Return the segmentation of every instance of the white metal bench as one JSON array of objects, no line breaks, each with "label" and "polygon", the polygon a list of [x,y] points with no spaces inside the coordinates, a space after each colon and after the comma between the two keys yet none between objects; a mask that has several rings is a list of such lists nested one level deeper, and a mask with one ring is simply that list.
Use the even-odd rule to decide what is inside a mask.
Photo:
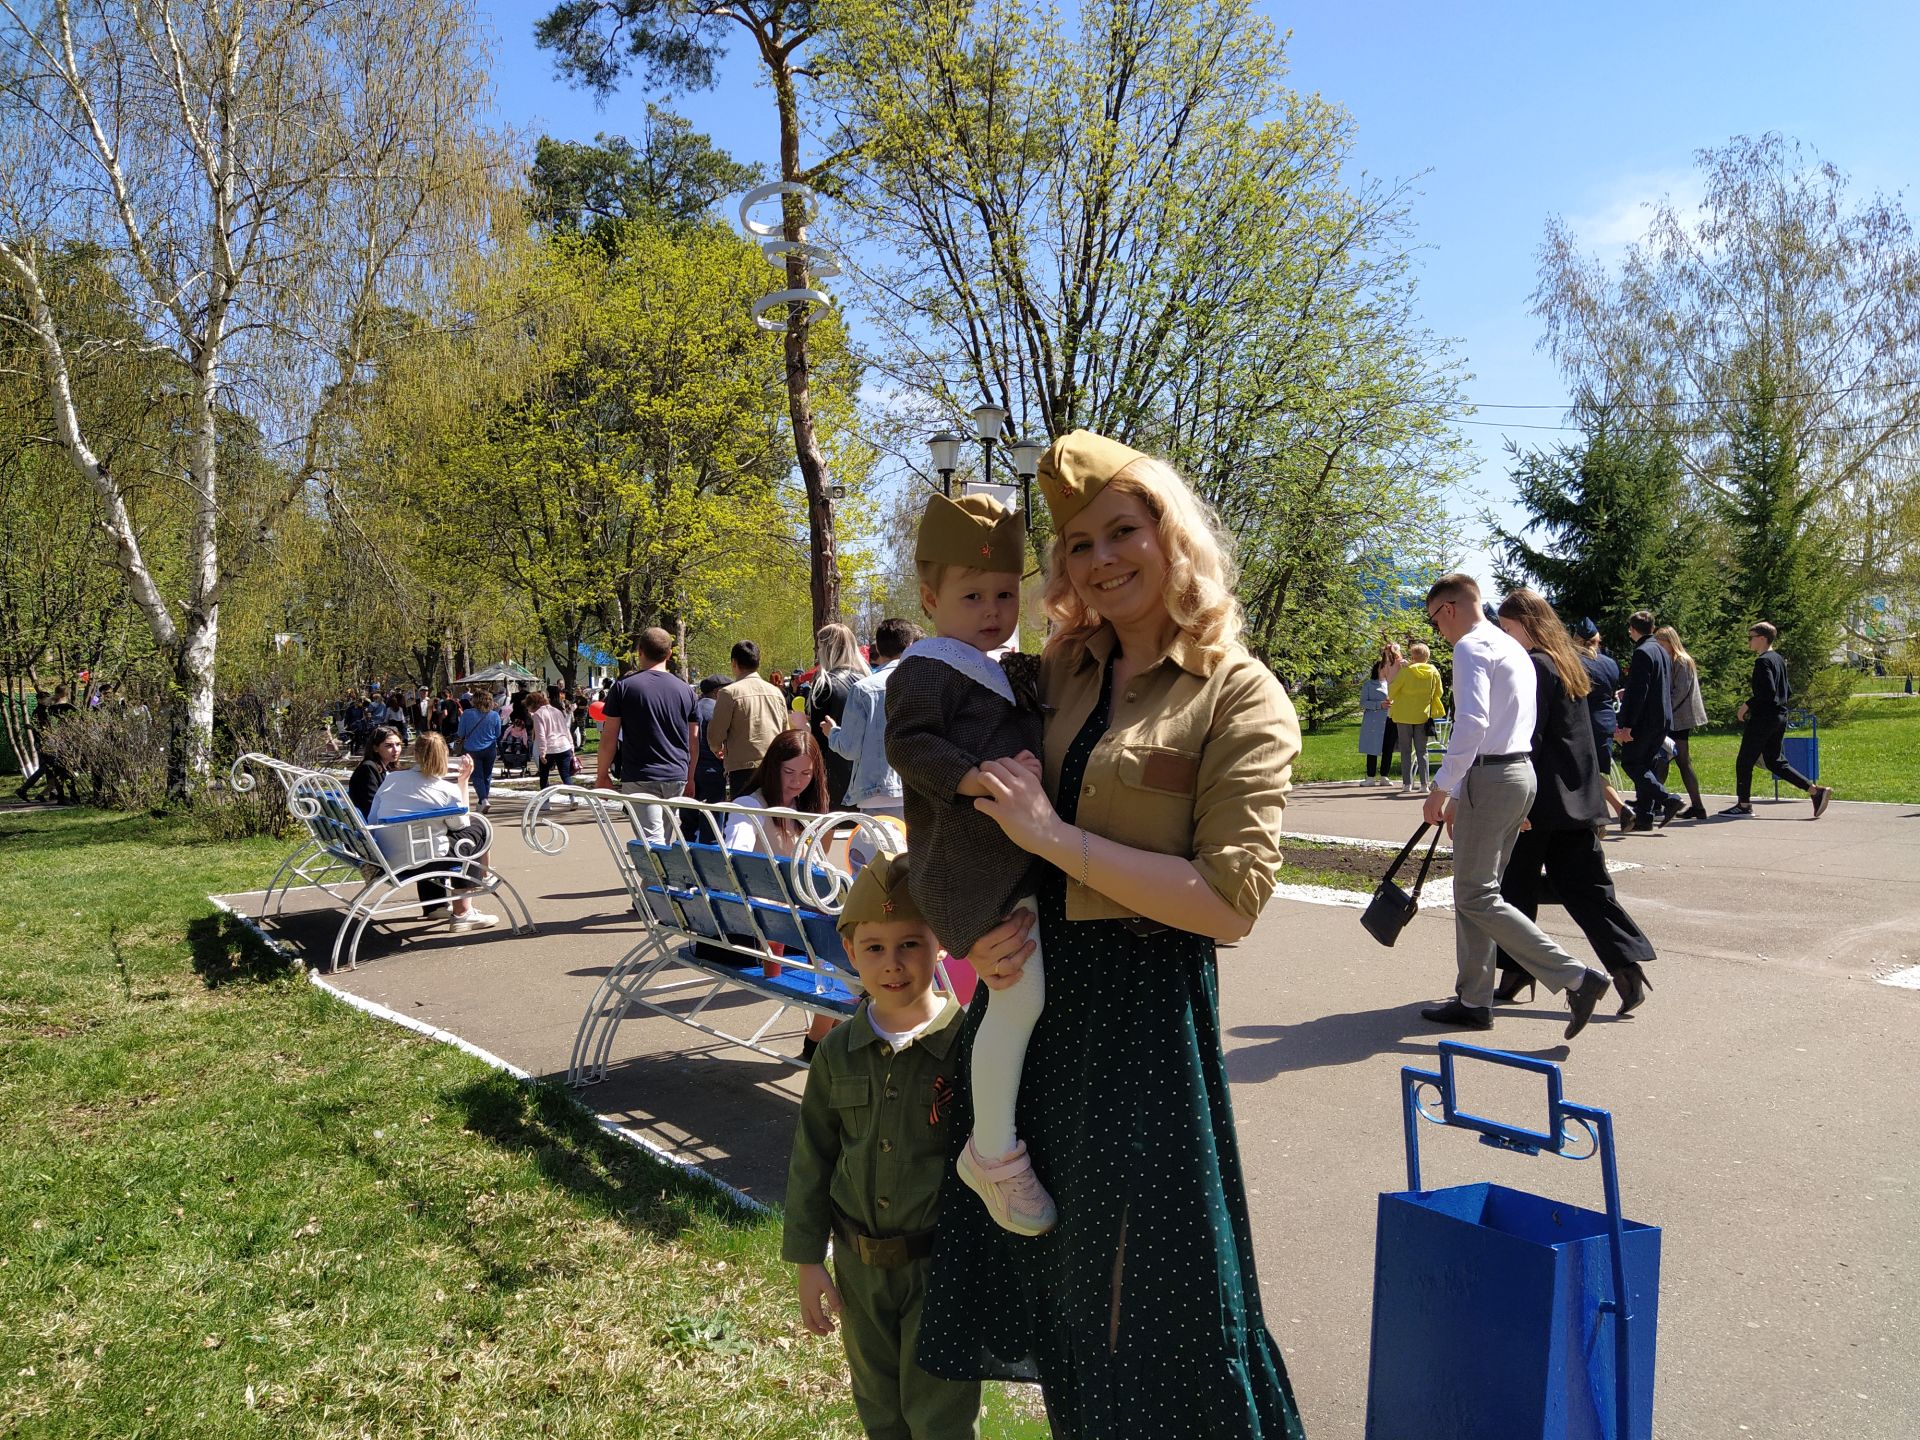
[{"label": "white metal bench", "polygon": [[[841,837],[858,839],[875,854],[901,850],[901,833],[871,816],[846,811],[823,815],[676,799],[652,800],[566,785],[543,789],[522,814],[523,838],[530,848],[554,855],[566,848],[569,830],[547,814],[562,795],[589,817],[607,846],[645,932],[639,942],[615,963],[588,1003],[573,1046],[567,1080],[577,1086],[602,1080],[619,1023],[638,1007],[766,1057],[804,1068],[806,1062],[774,1048],[766,1039],[788,1010],[846,1020],[859,1002],[856,979],[834,926],[852,878],[828,857]],[[757,1026],[742,1034],[723,1027],[711,1005],[725,994],[752,996],[773,1006]],[[742,816],[756,828],[757,850],[734,850],[688,837],[698,815],[718,834]],[[767,822],[790,818],[802,826],[792,859],[774,856]],[[665,815],[666,841],[647,844],[640,821],[641,805],[658,805]],[[951,994],[944,964],[936,966],[936,984]]]},{"label": "white metal bench", "polygon": [[[534,927],[530,911],[516,888],[495,869],[477,878],[468,862],[491,849],[492,827],[482,815],[456,807],[409,813],[371,824],[361,815],[340,778],[254,753],[236,759],[232,774],[236,789],[249,790],[255,785],[249,766],[272,773],[285,790],[289,813],[305,828],[307,840],[284,861],[269,888],[262,915],[281,908],[296,876],[346,908],[330,957],[329,971],[337,971],[343,958],[354,969],[361,937],[373,921],[409,912],[425,915],[427,903],[418,899],[413,888],[424,879],[452,889],[458,881],[468,894],[504,896],[515,933],[530,933]],[[461,815],[482,833],[478,844],[470,838],[454,841],[447,855],[436,854],[446,819]],[[390,857],[379,843],[376,832],[398,833],[405,839],[401,858]],[[274,884],[279,887],[279,901],[272,900]]]}]

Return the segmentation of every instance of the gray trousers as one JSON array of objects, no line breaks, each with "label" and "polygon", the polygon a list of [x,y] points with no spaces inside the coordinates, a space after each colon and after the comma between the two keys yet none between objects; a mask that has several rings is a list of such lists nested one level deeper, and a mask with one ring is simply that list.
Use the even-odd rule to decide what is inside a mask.
[{"label": "gray trousers", "polygon": [[[685,781],[677,780],[672,782],[621,782],[618,788],[622,794],[656,798],[677,798],[685,795]],[[650,845],[661,845],[666,843],[668,836],[664,809],[658,806],[642,805],[639,810],[643,839]]]},{"label": "gray trousers", "polygon": [[1554,992],[1577,986],[1584,980],[1587,968],[1548,937],[1537,925],[1501,895],[1501,881],[1515,842],[1535,796],[1536,780],[1530,761],[1523,757],[1514,761],[1469,767],[1455,804],[1453,847],[1453,879],[1456,922],[1457,993],[1465,1006],[1484,1008],[1492,1005],[1497,951],[1503,951]]}]

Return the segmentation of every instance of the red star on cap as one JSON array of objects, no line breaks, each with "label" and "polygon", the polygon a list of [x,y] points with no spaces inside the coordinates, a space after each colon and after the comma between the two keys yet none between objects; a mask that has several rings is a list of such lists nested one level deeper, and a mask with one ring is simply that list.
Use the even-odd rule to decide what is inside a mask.
[{"label": "red star on cap", "polygon": [[981,555],[985,558],[991,558],[991,546],[984,543],[981,547]]},{"label": "red star on cap", "polygon": [[883,913],[892,914],[895,909],[895,903],[891,901],[887,901],[883,903]]}]

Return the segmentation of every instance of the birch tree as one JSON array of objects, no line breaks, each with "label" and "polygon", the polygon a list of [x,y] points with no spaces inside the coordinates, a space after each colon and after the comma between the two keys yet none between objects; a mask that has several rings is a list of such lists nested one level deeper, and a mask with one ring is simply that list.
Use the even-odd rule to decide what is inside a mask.
[{"label": "birch tree", "polygon": [[[167,781],[172,795],[189,796],[207,779],[222,600],[236,579],[270,553],[276,518],[325,489],[359,389],[380,362],[394,305],[421,304],[451,253],[473,242],[486,197],[490,157],[480,125],[485,59],[472,13],[462,0],[340,5],[308,0],[0,0],[0,281],[12,289],[41,361],[50,435],[99,500],[103,540],[170,670],[174,690]],[[182,372],[178,450],[145,457],[140,481],[174,488],[176,530],[144,524],[128,496],[135,476],[106,459],[112,444],[88,419],[77,358],[104,343],[126,344],[174,358]],[[62,325],[48,258],[75,237],[97,245],[138,318],[136,339],[106,341]],[[231,437],[246,433],[265,455],[242,484],[230,461]]]}]

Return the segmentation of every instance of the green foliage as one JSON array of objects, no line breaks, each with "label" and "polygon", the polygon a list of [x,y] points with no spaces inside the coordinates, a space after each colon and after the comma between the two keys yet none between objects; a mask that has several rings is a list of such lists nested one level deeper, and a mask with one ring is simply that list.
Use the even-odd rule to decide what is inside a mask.
[{"label": "green foliage", "polygon": [[1815,491],[1806,481],[1798,450],[1791,402],[1782,400],[1777,383],[1764,371],[1753,383],[1728,447],[1729,487],[1721,507],[1728,538],[1731,570],[1726,609],[1728,627],[1744,635],[1748,625],[1765,619],[1779,629],[1778,649],[1787,662],[1790,681],[1797,696],[1809,690],[1816,674],[1831,665],[1851,597],[1849,571],[1839,563],[1837,527],[1820,512]]},{"label": "green foliage", "polygon": [[1790,666],[1801,688],[1844,641],[1861,656],[1883,652],[1891,638],[1858,596],[1881,595],[1893,614],[1910,613],[1920,597],[1920,503],[1913,480],[1914,441],[1920,433],[1920,251],[1900,196],[1854,194],[1847,175],[1780,135],[1767,133],[1697,152],[1700,203],[1656,205],[1645,235],[1612,270],[1583,257],[1574,234],[1559,220],[1549,224],[1535,299],[1549,346],[1577,394],[1602,397],[1610,412],[1658,434],[1675,452],[1687,478],[1691,508],[1709,523],[1708,547],[1727,567],[1726,625],[1739,636],[1761,608],[1786,604],[1795,616]]},{"label": "green foliage", "polygon": [[[450,339],[424,334],[408,365],[390,377],[383,428],[402,458],[374,480],[420,518],[419,560],[451,590],[461,574],[484,576],[524,604],[553,666],[571,678],[583,640],[631,654],[641,630],[657,624],[701,634],[718,625],[737,638],[726,596],[765,586],[770,575],[788,589],[801,517],[790,479],[778,339],[753,324],[749,306],[765,289],[766,267],[758,251],[719,225],[695,225],[644,215],[601,222],[591,236],[564,231],[511,254],[479,279],[471,304],[474,323]],[[815,367],[824,418],[850,413],[859,370],[831,319],[815,327]],[[842,456],[843,473],[856,469],[851,448]]]},{"label": "green foliage", "polygon": [[1370,572],[1437,562],[1448,549],[1439,492],[1459,467],[1459,449],[1442,416],[1456,401],[1457,373],[1444,348],[1422,330],[1413,311],[1405,191],[1346,171],[1354,127],[1338,107],[1284,85],[1284,40],[1242,0],[1182,0],[1147,11],[1121,0],[1080,6],[1076,23],[1005,0],[973,7],[841,0],[823,7],[817,90],[839,123],[834,142],[851,160],[833,180],[833,194],[861,225],[867,278],[880,298],[871,317],[913,413],[950,417],[983,393],[1008,407],[1018,431],[1055,435],[1083,425],[1166,456],[1216,508],[1240,547],[1250,643],[1296,684],[1353,672],[1376,637],[1367,605]]},{"label": "green foliage", "polygon": [[720,199],[757,185],[765,175],[759,166],[742,164],[692,128],[691,121],[650,102],[639,145],[619,135],[600,134],[592,145],[540,137],[530,173],[530,214],[537,222],[560,228],[595,229],[608,221],[651,217],[692,223],[708,217]]},{"label": "green foliage", "polygon": [[[1695,509],[1673,442],[1601,407],[1587,404],[1575,412],[1586,434],[1581,442],[1548,450],[1512,450],[1517,497],[1532,517],[1518,532],[1495,528],[1501,584],[1538,587],[1570,625],[1589,617],[1600,627],[1607,649],[1619,655],[1630,648],[1627,620],[1636,610],[1651,609],[1661,625],[1673,625],[1708,676],[1744,642],[1726,632],[1723,616],[1724,567],[1711,517]],[[1526,537],[1540,531],[1540,544]]]}]

